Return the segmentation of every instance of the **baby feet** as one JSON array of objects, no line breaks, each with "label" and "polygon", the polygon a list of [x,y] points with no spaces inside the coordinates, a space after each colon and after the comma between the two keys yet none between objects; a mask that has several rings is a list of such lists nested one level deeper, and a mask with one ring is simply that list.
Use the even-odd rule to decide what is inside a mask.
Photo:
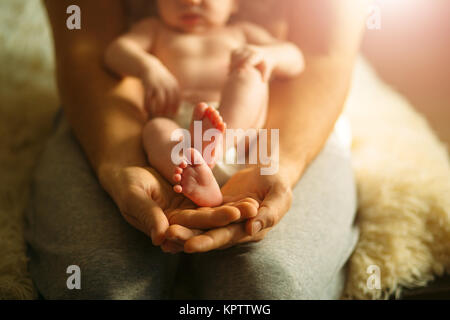
[{"label": "baby feet", "polygon": [[[217,157],[216,150],[221,150],[223,142],[223,135],[226,129],[226,125],[219,113],[216,109],[204,103],[200,103],[195,107],[190,130],[192,139],[192,144],[195,148],[199,144],[202,148],[203,158],[210,168],[214,167]],[[210,129],[216,129],[219,135],[214,135],[212,141],[203,141],[205,132]],[[195,127],[195,121],[202,121],[201,132],[196,132]],[[195,139],[200,139],[201,144],[199,143],[195,144]]]},{"label": "baby feet", "polygon": [[[186,152],[184,159],[175,169],[173,179],[175,182],[174,191],[178,193],[182,193],[199,206],[208,207],[214,207],[222,204],[223,199],[220,189],[214,176],[211,170],[214,166],[216,161],[216,148],[222,148],[223,136],[226,126],[218,111],[204,103],[200,103],[194,109],[190,131],[192,139],[192,146],[202,149],[203,154],[198,150],[194,148],[189,148]],[[203,141],[204,135],[209,129],[216,129],[212,137],[211,141]],[[199,122],[201,122],[201,131],[198,130],[199,126]],[[198,139],[196,144],[195,139]]]},{"label": "baby feet", "polygon": [[183,194],[199,206],[208,207],[214,207],[220,205],[223,200],[220,189],[210,168],[205,161],[199,151],[193,148],[189,148],[186,153],[185,158],[175,169],[175,172],[173,178],[176,184],[173,188],[175,192]]}]

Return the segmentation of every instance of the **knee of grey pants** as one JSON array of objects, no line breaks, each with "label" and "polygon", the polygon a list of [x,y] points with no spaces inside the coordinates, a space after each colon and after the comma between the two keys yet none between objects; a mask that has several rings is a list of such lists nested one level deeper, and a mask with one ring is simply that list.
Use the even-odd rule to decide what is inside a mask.
[{"label": "knee of grey pants", "polygon": [[[311,164],[294,190],[292,206],[278,225],[273,228],[262,241],[239,245],[228,249],[189,255],[183,253],[174,255],[164,253],[142,233],[128,225],[113,202],[100,186],[81,149],[72,134],[66,120],[62,116],[39,161],[34,177],[30,202],[27,212],[25,233],[28,245],[29,267],[32,278],[41,295],[47,299],[163,299],[170,298],[180,279],[191,279],[193,298],[208,299],[336,299],[340,296],[345,280],[345,264],[356,244],[358,232],[353,222],[356,210],[356,195],[349,151],[340,145],[333,134],[322,151]],[[80,266],[81,289],[69,289],[67,268],[72,265]]]}]

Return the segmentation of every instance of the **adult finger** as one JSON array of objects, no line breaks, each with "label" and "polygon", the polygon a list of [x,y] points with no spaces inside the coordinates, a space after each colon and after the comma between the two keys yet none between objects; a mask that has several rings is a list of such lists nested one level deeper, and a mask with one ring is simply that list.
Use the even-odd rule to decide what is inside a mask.
[{"label": "adult finger", "polygon": [[206,229],[223,226],[235,221],[240,218],[240,212],[238,208],[231,206],[222,206],[214,208],[205,207],[194,209],[190,209],[178,210],[169,216],[170,225],[175,224],[181,225],[189,228]]},{"label": "adult finger", "polygon": [[257,216],[248,220],[246,223],[246,230],[249,235],[254,235],[262,230],[266,228],[270,228],[277,224],[289,209],[291,205],[292,199],[292,192],[290,188],[278,185],[272,187],[267,194],[260,207]]},{"label": "adult finger", "polygon": [[245,236],[248,236],[245,231],[245,224],[241,223],[232,224],[225,227],[213,229],[202,234],[194,237],[186,241],[184,245],[184,251],[187,253],[201,252],[205,252],[217,249],[224,246],[231,245],[236,242],[241,238]]},{"label": "adult finger", "polygon": [[200,234],[204,233],[204,231],[196,229],[192,229],[179,225],[170,225],[166,232],[166,239],[173,242],[180,244],[180,245],[184,245],[185,241],[189,240],[191,238]]},{"label": "adult finger", "polygon": [[171,225],[166,232],[166,238],[161,246],[163,252],[176,253],[184,251],[184,245],[186,241],[195,236],[204,232],[201,230],[185,228],[185,227],[178,225]]},{"label": "adult finger", "polygon": [[240,213],[240,217],[238,220],[234,221],[234,223],[241,222],[256,216],[258,213],[258,209],[260,205],[258,201],[252,198],[248,197],[245,198],[237,199],[235,201],[228,203],[227,201],[227,204],[235,207],[239,209]]},{"label": "adult finger", "polygon": [[223,196],[223,203],[231,205],[236,203],[243,202],[247,202],[259,208],[260,202],[262,201],[258,201],[258,195],[255,193],[246,193],[244,194],[229,195],[225,194]]},{"label": "adult finger", "polygon": [[221,228],[213,229],[202,234],[194,237],[186,241],[184,247],[184,252],[189,253],[202,252],[206,252],[214,250],[222,250],[241,243],[259,241],[263,239],[270,228],[265,229],[253,236],[248,235],[245,230],[245,223],[235,223]]},{"label": "adult finger", "polygon": [[183,252],[184,248],[183,245],[181,245],[177,243],[166,239],[163,243],[162,242],[161,248],[163,252],[175,254],[176,253]]},{"label": "adult finger", "polygon": [[227,203],[223,206],[212,208],[206,207],[194,209],[177,210],[177,211],[169,216],[170,225],[177,224],[190,228],[207,229],[219,227],[227,225],[233,222],[241,221],[242,219],[246,219],[257,216],[259,203],[255,200],[251,198],[245,198],[234,202]]}]

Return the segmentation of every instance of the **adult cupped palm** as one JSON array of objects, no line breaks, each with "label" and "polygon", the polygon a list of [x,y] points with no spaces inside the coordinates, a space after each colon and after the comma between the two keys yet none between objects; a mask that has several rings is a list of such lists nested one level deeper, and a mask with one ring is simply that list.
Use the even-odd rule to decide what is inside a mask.
[{"label": "adult cupped palm", "polygon": [[[175,253],[180,251],[193,252],[197,251],[187,240],[192,237],[228,227],[234,223],[254,218],[258,213],[260,199],[255,196],[239,196],[230,192],[226,194],[228,198],[224,204],[215,208],[197,207],[193,202],[182,195],[174,192],[172,186],[152,168],[148,167],[129,166],[118,168],[112,168],[103,173],[100,180],[102,185],[111,196],[118,207],[122,215],[129,224],[151,237],[153,245],[161,246],[163,251]],[[197,246],[202,244],[202,239],[193,239]],[[251,189],[242,195],[252,194]],[[184,241],[188,245],[185,249]]]},{"label": "adult cupped palm", "polygon": [[[261,175],[259,166],[252,166],[236,173],[221,189],[224,196],[224,205],[214,208],[200,208],[191,210],[180,207],[176,209],[174,214],[170,218],[170,225],[166,233],[166,237],[161,246],[163,251],[174,253],[183,251],[187,253],[204,252],[220,249],[225,249],[241,243],[258,241],[262,240],[270,229],[276,225],[290,208],[292,199],[292,191],[291,187],[281,174],[267,175]],[[231,218],[222,212],[227,212],[230,208],[236,208],[240,210]],[[221,219],[225,222],[225,218],[230,218],[229,222],[224,223],[220,226],[217,222]]]}]

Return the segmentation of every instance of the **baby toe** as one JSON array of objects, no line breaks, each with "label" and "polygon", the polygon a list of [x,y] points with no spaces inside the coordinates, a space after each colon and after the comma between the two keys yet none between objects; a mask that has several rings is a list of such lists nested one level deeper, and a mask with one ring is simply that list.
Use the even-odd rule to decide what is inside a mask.
[{"label": "baby toe", "polygon": [[176,182],[180,182],[182,180],[182,176],[180,174],[177,174],[173,175],[173,180]]},{"label": "baby toe", "polygon": [[181,169],[185,169],[188,165],[188,162],[185,160],[183,160],[179,165],[178,167]]},{"label": "baby toe", "polygon": [[183,169],[179,167],[176,167],[174,171],[175,174],[182,174],[183,173]]}]

